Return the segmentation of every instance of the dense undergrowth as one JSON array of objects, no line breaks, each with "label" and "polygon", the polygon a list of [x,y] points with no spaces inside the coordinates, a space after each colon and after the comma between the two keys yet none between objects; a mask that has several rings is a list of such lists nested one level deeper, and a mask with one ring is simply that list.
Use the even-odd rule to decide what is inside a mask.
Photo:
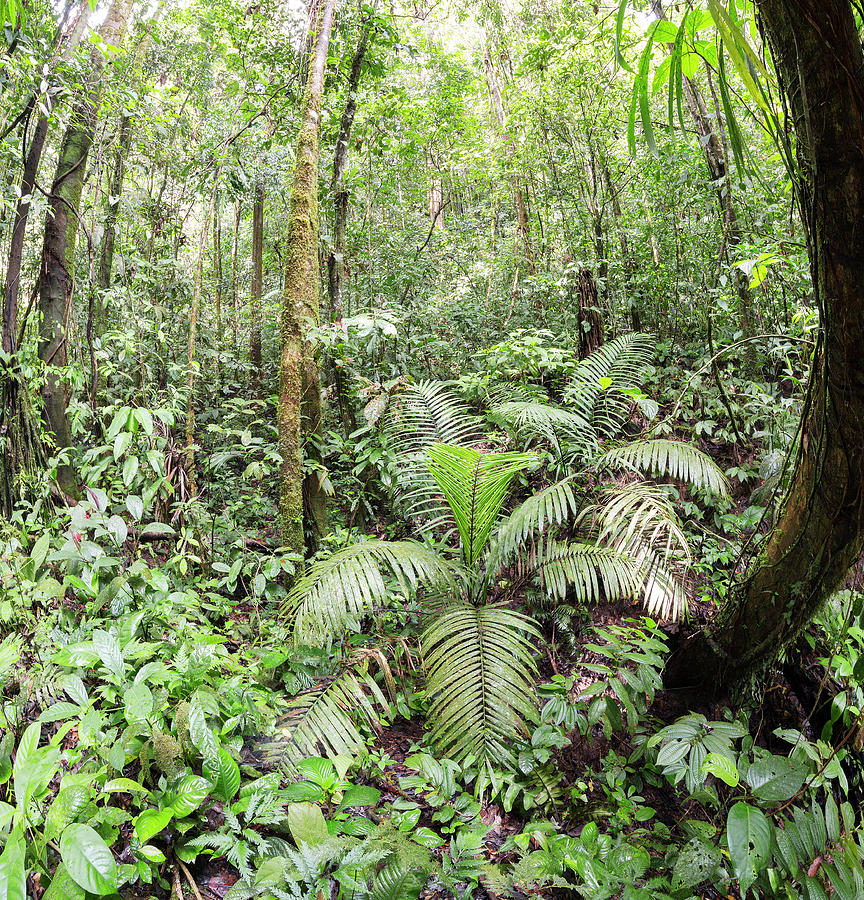
[{"label": "dense undergrowth", "polygon": [[[619,338],[582,363],[545,333],[524,332],[480,355],[477,369],[448,384],[400,380],[365,396],[365,424],[351,435],[328,434],[330,476],[347,528],[334,531],[301,577],[300,560],[279,550],[273,532],[254,527],[274,500],[265,486],[276,462],[267,404],[227,399],[219,422],[206,425],[208,493],[184,503],[171,436],[177,409],[120,406],[103,412],[104,439],[85,456],[86,497],[64,510],[47,489],[4,530],[2,557],[3,736],[0,753],[5,844],[0,863],[10,897],[24,897],[17,879],[29,870],[28,891],[51,899],[115,894],[137,897],[198,889],[201,896],[233,898],[477,896],[694,897],[753,892],[777,897],[857,897],[863,889],[857,752],[864,638],[860,594],[848,590],[827,608],[806,652],[825,689],[811,710],[802,710],[782,677],[768,689],[788,696],[773,707],[744,697],[691,711],[662,685],[662,670],[681,617],[696,622],[725,592],[743,544],[763,525],[796,410],[781,381],[727,381],[725,401],[699,355],[687,360],[638,336]],[[459,630],[475,627],[483,637],[476,647]],[[725,476],[697,447],[725,462]],[[733,428],[751,440],[749,454],[736,440]]]}]

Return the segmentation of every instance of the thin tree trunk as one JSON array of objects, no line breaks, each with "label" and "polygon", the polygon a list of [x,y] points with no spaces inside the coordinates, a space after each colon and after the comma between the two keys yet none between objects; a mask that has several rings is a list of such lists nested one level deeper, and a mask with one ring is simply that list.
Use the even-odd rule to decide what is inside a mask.
[{"label": "thin tree trunk", "polygon": [[217,391],[221,381],[221,354],[223,343],[223,318],[222,303],[223,283],[221,218],[220,214],[221,206],[220,199],[217,194],[214,201],[213,218],[213,268],[215,303],[216,327],[215,370],[217,387]]},{"label": "thin tree trunk", "polygon": [[[743,235],[734,199],[722,137],[713,126],[706,103],[697,83],[684,75],[682,79],[683,94],[703,150],[711,179],[716,186],[718,205],[728,249],[733,250],[740,245]],[[746,337],[755,334],[754,323],[755,305],[747,279],[742,270],[736,266],[733,270],[733,279],[739,301],[739,319],[742,331]],[[652,10],[656,18],[665,21],[666,17],[661,0],[652,0]],[[751,343],[747,350],[748,368],[755,366],[755,349]]]},{"label": "thin tree trunk", "polygon": [[232,281],[231,288],[232,346],[237,348],[239,326],[238,315],[238,255],[239,233],[242,216],[242,200],[238,197],[235,201],[232,241]]},{"label": "thin tree trunk", "polygon": [[[350,139],[356,111],[356,97],[372,25],[368,22],[362,29],[352,62],[347,88],[347,100],[340,122],[340,127],[335,150],[331,188],[334,200],[334,245],[328,259],[328,280],[331,320],[338,323],[342,321],[346,246],[346,226],[348,213],[349,195],[344,182],[344,176],[347,165]],[[345,384],[345,374],[342,366],[334,365],[333,370],[334,386],[345,436],[349,436],[357,428],[352,405]]]},{"label": "thin tree trunk", "polygon": [[323,0],[315,50],[311,58],[304,99],[290,206],[286,255],[285,285],[281,318],[282,348],[280,366],[280,397],[278,419],[279,444],[282,457],[280,508],[283,544],[298,553],[304,552],[304,502],[312,532],[320,535],[326,527],[326,501],[318,470],[312,472],[303,482],[303,446],[305,438],[307,456],[315,457],[322,424],[320,384],[315,356],[307,335],[308,329],[319,323],[319,276],[317,251],[319,232],[317,186],[319,151],[320,105],[336,0]]},{"label": "thin tree trunk", "polygon": [[201,288],[203,277],[203,264],[206,251],[210,222],[213,217],[218,187],[219,169],[214,177],[214,185],[208,209],[203,222],[199,242],[193,286],[193,291],[189,315],[187,390],[186,435],[186,451],[184,468],[186,472],[190,497],[197,494],[195,470],[195,387],[197,369],[196,350],[197,325],[199,313]]},{"label": "thin tree trunk", "polygon": [[[515,154],[512,137],[508,128],[501,90],[494,65],[487,45],[484,51],[484,61],[488,85],[499,136],[503,139],[508,158],[512,165],[512,159]],[[511,182],[517,219],[517,229],[529,274],[533,274],[536,267],[530,237],[530,222],[524,188],[518,174],[512,173]]]},{"label": "thin tree trunk", "polygon": [[[90,72],[87,83],[70,111],[70,121],[63,139],[46,218],[40,274],[39,309],[41,315],[39,355],[46,367],[42,396],[46,424],[58,449],[71,447],[71,433],[67,413],[69,387],[60,373],[67,363],[67,324],[72,311],[75,249],[78,226],[78,212],[89,152],[92,144],[98,112],[104,60],[101,50],[95,47],[90,56]],[[114,0],[99,34],[109,46],[117,46],[123,41],[132,0]],[[69,496],[76,497],[78,493],[77,476],[71,462],[57,467],[58,486]]]},{"label": "thin tree trunk", "polygon": [[261,306],[263,275],[263,232],[265,192],[263,182],[259,181],[255,187],[252,227],[252,272],[250,298],[250,359],[255,371],[254,377],[257,385],[260,387],[262,363],[261,328]]},{"label": "thin tree trunk", "polygon": [[710,684],[740,678],[762,669],[798,637],[827,598],[838,588],[864,547],[864,352],[864,160],[859,123],[864,121],[864,57],[850,0],[759,0],[757,5],[795,126],[799,171],[797,201],[806,230],[814,290],[821,313],[820,352],[816,355],[793,478],[776,522],[751,567],[707,633],[681,652],[672,676],[680,683],[697,680]]}]

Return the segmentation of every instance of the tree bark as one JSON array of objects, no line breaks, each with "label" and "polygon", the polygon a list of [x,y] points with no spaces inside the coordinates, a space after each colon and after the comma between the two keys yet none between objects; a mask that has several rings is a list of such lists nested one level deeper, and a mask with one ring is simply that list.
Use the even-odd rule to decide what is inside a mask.
[{"label": "tree bark", "polygon": [[283,544],[298,553],[305,552],[304,517],[308,520],[312,534],[322,534],[326,526],[326,499],[317,470],[304,479],[303,470],[304,441],[307,457],[315,459],[322,423],[320,383],[317,364],[308,333],[319,322],[318,213],[317,182],[318,174],[320,109],[325,70],[334,15],[335,0],[324,0],[319,22],[315,51],[310,57],[310,66],[305,91],[290,205],[286,254],[285,284],[282,305],[281,325],[280,396],[278,416],[279,445],[282,457],[280,496],[280,510]]},{"label": "tree bark", "polygon": [[[66,328],[73,304],[75,246],[78,227],[78,213],[88,157],[97,120],[104,63],[102,52],[95,47],[91,53],[89,77],[70,112],[70,122],[63,138],[46,219],[40,273],[39,295],[40,327],[39,355],[46,367],[42,395],[45,420],[57,449],[72,447],[71,434],[67,413],[69,389],[61,371],[67,364]],[[123,41],[132,0],[114,0],[99,34],[109,46],[117,46]],[[72,463],[57,467],[58,486],[69,496],[76,497],[78,493],[77,476]]]},{"label": "tree bark", "polygon": [[689,674],[679,674],[679,681],[693,680],[696,671],[706,683],[734,680],[760,670],[796,639],[828,597],[838,588],[864,546],[864,308],[864,147],[861,136],[864,117],[864,58],[850,0],[759,0],[757,6],[772,53],[773,61],[793,119],[797,141],[797,199],[807,235],[813,285],[821,315],[821,342],[814,363],[795,470],[775,525],[747,573],[702,639],[681,654]]}]

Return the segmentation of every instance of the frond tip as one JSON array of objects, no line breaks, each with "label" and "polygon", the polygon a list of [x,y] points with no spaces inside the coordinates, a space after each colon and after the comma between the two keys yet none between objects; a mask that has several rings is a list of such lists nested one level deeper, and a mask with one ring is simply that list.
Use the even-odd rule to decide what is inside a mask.
[{"label": "frond tip", "polygon": [[690,484],[703,490],[722,495],[728,494],[728,482],[724,474],[709,456],[692,445],[679,441],[658,439],[632,442],[608,450],[601,458],[600,462],[611,467],[625,468],[651,476],[667,477]]}]

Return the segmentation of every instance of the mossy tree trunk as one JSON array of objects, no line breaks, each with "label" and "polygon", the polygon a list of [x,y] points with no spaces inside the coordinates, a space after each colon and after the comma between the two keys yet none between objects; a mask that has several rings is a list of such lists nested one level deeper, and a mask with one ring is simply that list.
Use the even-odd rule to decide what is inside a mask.
[{"label": "mossy tree trunk", "polygon": [[[57,449],[72,447],[71,432],[67,412],[69,388],[62,371],[67,364],[67,324],[72,313],[75,249],[78,226],[78,213],[88,157],[97,120],[104,64],[103,52],[94,47],[90,57],[89,79],[71,108],[69,124],[63,137],[46,218],[39,278],[39,355],[46,368],[42,393],[45,422]],[[110,47],[122,44],[132,4],[131,0],[115,0],[100,30],[100,36]],[[73,464],[64,464],[57,469],[58,486],[69,496],[76,497],[78,493],[77,477]]]},{"label": "mossy tree trunk", "polygon": [[312,534],[322,534],[326,526],[326,500],[318,470],[303,478],[303,449],[314,461],[322,425],[321,393],[317,362],[307,331],[319,323],[319,283],[318,250],[319,228],[317,188],[318,174],[320,110],[325,70],[334,15],[335,0],[325,0],[320,15],[315,50],[311,57],[305,92],[291,197],[287,238],[285,279],[281,317],[280,395],[278,417],[279,446],[282,458],[280,493],[280,512],[283,544],[301,554],[305,550],[304,521],[307,517]]},{"label": "mossy tree trunk", "polygon": [[700,680],[709,684],[739,679],[763,668],[800,635],[827,597],[838,588],[864,547],[864,228],[864,148],[860,129],[864,118],[864,57],[850,0],[759,0],[757,7],[795,126],[798,165],[797,198],[807,235],[813,285],[821,316],[821,341],[814,361],[810,397],[803,419],[800,445],[792,480],[775,525],[750,568],[703,639],[681,652],[678,682]]}]

